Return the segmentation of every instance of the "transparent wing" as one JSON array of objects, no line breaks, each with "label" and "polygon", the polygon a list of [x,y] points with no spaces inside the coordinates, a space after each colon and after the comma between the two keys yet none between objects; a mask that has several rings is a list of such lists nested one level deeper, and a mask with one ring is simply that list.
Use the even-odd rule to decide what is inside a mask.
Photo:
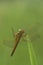
[{"label": "transparent wing", "polygon": [[[9,47],[13,48],[15,44],[15,40],[9,40],[11,41],[5,40],[3,40],[3,44]],[[28,34],[26,37],[22,37],[19,43],[21,44],[19,45],[26,45],[26,44],[28,40]]]},{"label": "transparent wing", "polygon": [[14,40],[10,41],[12,40],[9,41],[5,40],[3,41],[3,45],[13,48],[15,43],[14,44]]},{"label": "transparent wing", "polygon": [[[9,41],[5,40],[3,41],[3,45],[8,47],[13,48],[15,44],[14,39],[13,41]],[[21,45],[26,46],[27,42],[27,40],[22,40],[24,41],[20,40],[19,45],[23,46]]]}]

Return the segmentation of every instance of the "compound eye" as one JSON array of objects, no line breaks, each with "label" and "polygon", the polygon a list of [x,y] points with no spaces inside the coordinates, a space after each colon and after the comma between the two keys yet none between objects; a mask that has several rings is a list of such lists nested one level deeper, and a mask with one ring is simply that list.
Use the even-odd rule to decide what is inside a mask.
[{"label": "compound eye", "polygon": [[19,33],[21,30],[22,29],[19,29]]}]

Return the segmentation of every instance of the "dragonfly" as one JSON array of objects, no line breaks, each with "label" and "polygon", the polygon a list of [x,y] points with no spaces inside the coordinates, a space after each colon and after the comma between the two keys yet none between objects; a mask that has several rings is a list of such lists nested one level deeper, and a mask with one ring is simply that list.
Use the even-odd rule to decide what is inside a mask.
[{"label": "dragonfly", "polygon": [[[14,47],[12,51],[11,56],[13,56],[13,54],[14,54],[19,42],[20,42],[20,40],[22,37],[24,41],[26,41],[25,36],[26,38],[26,34],[24,30],[23,29],[19,29],[17,33],[14,33],[14,29],[12,28],[13,37],[15,38]],[[6,43],[6,41],[4,39],[4,43]]]}]

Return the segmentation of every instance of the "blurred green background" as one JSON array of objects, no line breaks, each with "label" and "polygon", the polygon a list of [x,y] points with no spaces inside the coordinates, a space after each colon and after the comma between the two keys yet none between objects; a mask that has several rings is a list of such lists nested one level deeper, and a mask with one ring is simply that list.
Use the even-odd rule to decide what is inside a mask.
[{"label": "blurred green background", "polygon": [[[18,0],[11,2],[10,1],[8,2],[9,1],[5,2],[0,2],[0,65],[15,65],[13,64],[18,65],[43,65],[43,1],[41,0],[29,0],[25,1],[27,0],[23,1],[16,1]],[[30,43],[28,40],[28,43],[21,41],[17,48],[15,53],[14,56],[11,57],[10,55],[12,51],[13,48],[7,47],[7,46],[3,44],[3,40],[13,40],[14,39],[12,33],[11,27],[12,28],[13,27],[15,32],[17,32],[19,28],[24,29],[24,30],[29,36]]]}]

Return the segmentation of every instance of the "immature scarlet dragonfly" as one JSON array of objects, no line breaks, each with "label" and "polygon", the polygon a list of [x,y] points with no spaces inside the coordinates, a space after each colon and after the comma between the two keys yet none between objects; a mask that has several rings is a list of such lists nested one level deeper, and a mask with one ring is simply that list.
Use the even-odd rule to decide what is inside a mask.
[{"label": "immature scarlet dragonfly", "polygon": [[[17,33],[14,34],[14,31],[12,27],[13,36],[15,37],[14,47],[11,54],[12,57],[14,53],[20,40],[23,36],[23,38],[26,36],[24,30],[20,29],[19,29]],[[5,40],[4,42],[6,43]],[[25,39],[24,38],[24,40],[25,40]]]}]

